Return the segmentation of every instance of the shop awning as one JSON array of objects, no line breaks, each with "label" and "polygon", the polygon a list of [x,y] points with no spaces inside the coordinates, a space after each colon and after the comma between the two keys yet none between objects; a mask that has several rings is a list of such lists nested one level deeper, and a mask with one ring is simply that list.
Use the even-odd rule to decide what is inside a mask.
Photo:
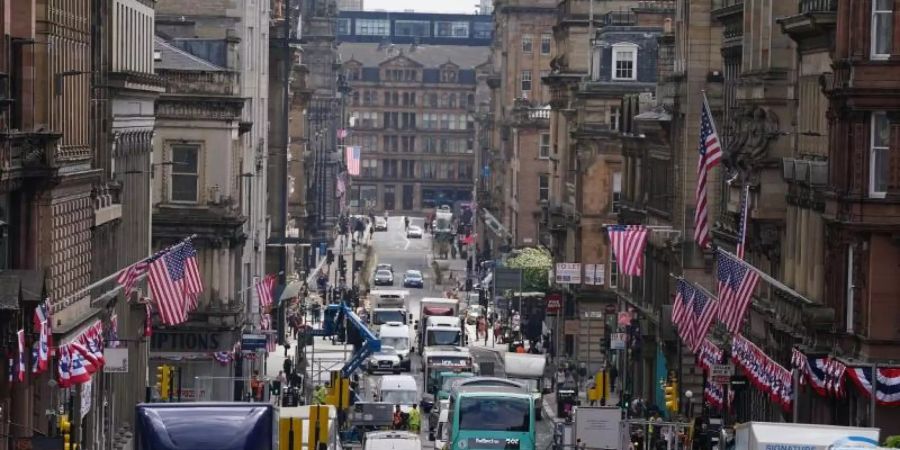
[{"label": "shop awning", "polygon": [[281,291],[281,295],[279,297],[279,302],[293,298],[297,297],[302,289],[303,283],[298,280],[289,282]]}]

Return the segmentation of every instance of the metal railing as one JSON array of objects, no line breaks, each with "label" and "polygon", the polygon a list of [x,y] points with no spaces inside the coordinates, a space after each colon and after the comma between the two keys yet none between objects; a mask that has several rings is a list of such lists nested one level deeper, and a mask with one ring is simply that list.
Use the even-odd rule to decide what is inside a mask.
[{"label": "metal railing", "polygon": [[800,13],[804,14],[814,12],[837,12],[837,0],[801,0],[800,5]]}]

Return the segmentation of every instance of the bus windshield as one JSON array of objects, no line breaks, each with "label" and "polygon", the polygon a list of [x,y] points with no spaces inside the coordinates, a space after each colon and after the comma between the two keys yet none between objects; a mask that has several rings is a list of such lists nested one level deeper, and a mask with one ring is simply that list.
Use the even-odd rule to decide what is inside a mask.
[{"label": "bus windshield", "polygon": [[466,431],[472,430],[481,431],[495,431],[526,432],[530,431],[530,416],[532,412],[528,399],[504,397],[474,397],[462,396],[459,402],[459,431]]},{"label": "bus windshield", "polygon": [[406,323],[406,318],[404,312],[399,310],[392,311],[375,311],[373,315],[373,324],[378,325],[384,324],[388,322],[395,322]]}]

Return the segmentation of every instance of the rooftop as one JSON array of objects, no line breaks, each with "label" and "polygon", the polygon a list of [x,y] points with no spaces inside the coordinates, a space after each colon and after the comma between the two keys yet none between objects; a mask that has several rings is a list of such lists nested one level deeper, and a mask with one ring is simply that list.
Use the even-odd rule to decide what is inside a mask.
[{"label": "rooftop", "polygon": [[159,53],[156,57],[155,68],[162,70],[199,71],[228,71],[226,69],[178,48],[167,42],[163,38],[156,36],[154,40],[154,50]]},{"label": "rooftop", "polygon": [[448,45],[416,45],[418,46],[396,44],[387,46],[371,43],[356,43],[344,42],[339,45],[338,50],[342,61],[346,62],[353,60],[360,62],[365,67],[377,67],[382,63],[401,54],[427,68],[436,68],[450,61],[455,64],[461,69],[473,69],[487,60],[490,54],[490,48],[482,46]]}]

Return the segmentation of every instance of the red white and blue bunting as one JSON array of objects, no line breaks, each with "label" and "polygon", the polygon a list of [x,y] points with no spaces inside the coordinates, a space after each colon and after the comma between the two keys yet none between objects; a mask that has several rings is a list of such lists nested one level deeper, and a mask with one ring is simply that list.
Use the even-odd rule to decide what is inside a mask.
[{"label": "red white and blue bunting", "polygon": [[[876,401],[878,405],[891,406],[900,406],[900,368],[876,368],[877,372],[876,395]],[[872,388],[871,384],[873,367],[856,367],[847,371],[848,376],[866,397],[871,398],[872,394]]]},{"label": "red white and blue bunting", "polygon": [[791,372],[770,358],[752,342],[740,335],[735,335],[732,340],[732,361],[742,369],[756,389],[769,394],[770,400],[782,406],[783,410],[790,411],[793,401],[793,385]]},{"label": "red white and blue bunting", "polygon": [[[707,381],[704,390],[704,398],[709,405],[714,408],[720,410],[723,408],[724,390],[721,385]],[[729,403],[733,405],[734,401],[734,390],[729,390]]]},{"label": "red white and blue bunting", "polygon": [[710,341],[708,339],[704,339],[700,346],[697,355],[697,363],[704,371],[708,371],[712,365],[721,364],[724,355],[723,351]]}]

